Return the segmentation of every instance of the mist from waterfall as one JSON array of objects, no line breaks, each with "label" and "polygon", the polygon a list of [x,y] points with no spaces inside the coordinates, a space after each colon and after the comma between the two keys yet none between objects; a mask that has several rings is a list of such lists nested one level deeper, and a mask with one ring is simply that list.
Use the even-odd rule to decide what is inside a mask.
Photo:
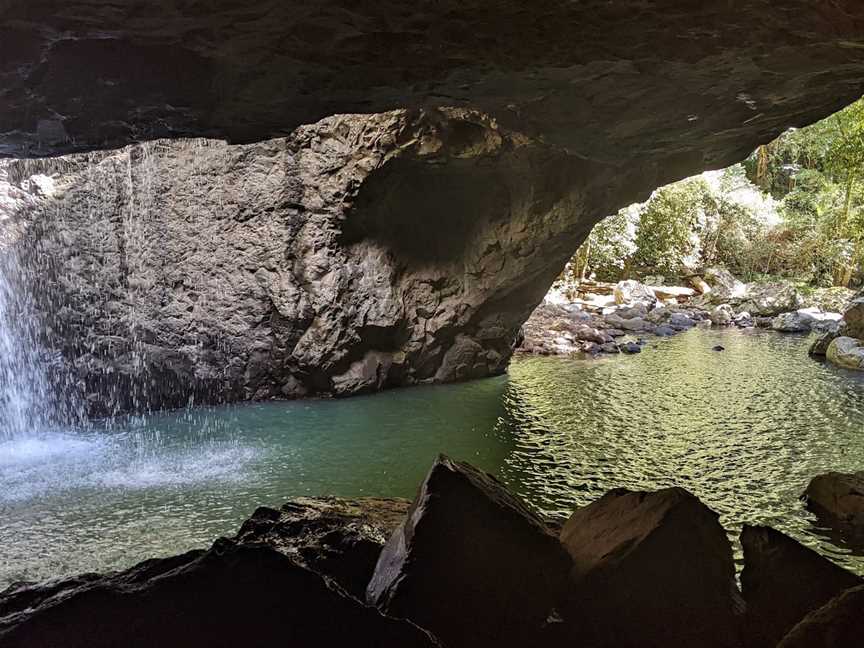
[{"label": "mist from waterfall", "polygon": [[[81,420],[81,409],[65,399],[62,361],[58,354],[48,351],[42,343],[44,325],[34,292],[44,280],[44,267],[39,263],[29,267],[23,261],[16,243],[26,225],[12,207],[14,202],[9,194],[17,188],[9,182],[8,167],[2,167],[0,173],[5,191],[0,192],[0,442],[33,438],[68,428]],[[50,194],[54,183],[46,176],[37,175],[28,179],[27,193]]]}]

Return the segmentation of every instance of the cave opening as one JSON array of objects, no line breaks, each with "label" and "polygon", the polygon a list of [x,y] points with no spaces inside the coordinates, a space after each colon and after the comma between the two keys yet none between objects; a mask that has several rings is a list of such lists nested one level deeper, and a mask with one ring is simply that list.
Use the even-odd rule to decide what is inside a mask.
[{"label": "cave opening", "polygon": [[856,0],[727,3],[659,2],[425,3],[266,2],[96,3],[11,0],[0,9],[0,584],[0,646],[217,646],[222,645],[517,646],[582,643],[600,648],[790,648],[858,641],[864,616],[864,436],[864,10]]}]

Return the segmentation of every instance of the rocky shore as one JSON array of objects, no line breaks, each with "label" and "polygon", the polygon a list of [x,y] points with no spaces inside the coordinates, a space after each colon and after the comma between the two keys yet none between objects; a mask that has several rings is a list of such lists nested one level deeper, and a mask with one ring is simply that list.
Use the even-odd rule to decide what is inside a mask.
[{"label": "rocky shore", "polygon": [[669,337],[695,327],[709,328],[716,327],[762,328],[784,333],[803,333],[816,332],[837,338],[843,319],[842,313],[853,300],[856,292],[842,288],[819,289],[805,296],[790,282],[756,283],[744,284],[722,268],[711,268],[689,278],[693,287],[659,285],[627,280],[612,284],[590,281],[554,288],[523,327],[523,339],[518,351],[526,354],[547,355],[638,353],[653,338]]},{"label": "rocky shore", "polygon": [[412,504],[405,500],[305,498],[289,502],[280,509],[259,508],[233,538],[221,538],[209,549],[144,562],[125,571],[36,584],[19,583],[0,593],[0,645],[8,648],[142,646],[421,646],[480,647],[564,645],[598,648],[657,648],[678,645],[690,648],[806,648],[853,646],[864,629],[864,581],[773,528],[745,526],[741,536],[745,563],[738,588],[730,542],[715,513],[683,488],[638,493],[618,488],[573,513],[562,527],[539,518],[492,476],[442,456],[434,463]]}]

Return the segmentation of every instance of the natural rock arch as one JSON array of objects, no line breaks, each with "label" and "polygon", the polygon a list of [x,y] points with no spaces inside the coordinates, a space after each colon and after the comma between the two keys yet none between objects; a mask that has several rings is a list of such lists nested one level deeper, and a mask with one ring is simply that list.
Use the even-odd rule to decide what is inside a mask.
[{"label": "natural rock arch", "polygon": [[[48,343],[65,357],[82,397],[109,404],[91,413],[206,401],[366,391],[394,385],[465,379],[504,371],[518,329],[595,222],[660,185],[694,172],[735,162],[788,127],[817,120],[861,95],[864,76],[864,10],[857,1],[775,3],[751,0],[707,6],[694,0],[647,0],[637,3],[579,2],[389,2],[344,6],[338,2],[178,3],[68,4],[59,12],[45,0],[9,2],[0,14],[0,154],[20,158],[104,149],[159,137],[208,136],[239,142],[161,140],[56,160],[3,163],[4,216],[23,227],[22,250],[52,259],[49,274],[35,264]],[[48,196],[34,177],[50,174],[59,190]]]}]

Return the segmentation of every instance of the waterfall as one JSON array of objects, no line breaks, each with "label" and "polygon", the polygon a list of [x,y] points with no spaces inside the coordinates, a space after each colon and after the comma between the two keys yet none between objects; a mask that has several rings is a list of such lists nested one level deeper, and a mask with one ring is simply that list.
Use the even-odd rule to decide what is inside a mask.
[{"label": "waterfall", "polygon": [[79,411],[66,400],[64,373],[60,357],[42,345],[43,323],[35,293],[45,276],[43,260],[36,253],[32,264],[26,263],[17,244],[27,226],[25,216],[20,213],[22,205],[27,206],[24,196],[49,192],[53,185],[48,176],[36,176],[28,180],[29,186],[22,188],[9,181],[9,166],[0,168],[0,442],[38,437],[70,426],[78,420]]}]

